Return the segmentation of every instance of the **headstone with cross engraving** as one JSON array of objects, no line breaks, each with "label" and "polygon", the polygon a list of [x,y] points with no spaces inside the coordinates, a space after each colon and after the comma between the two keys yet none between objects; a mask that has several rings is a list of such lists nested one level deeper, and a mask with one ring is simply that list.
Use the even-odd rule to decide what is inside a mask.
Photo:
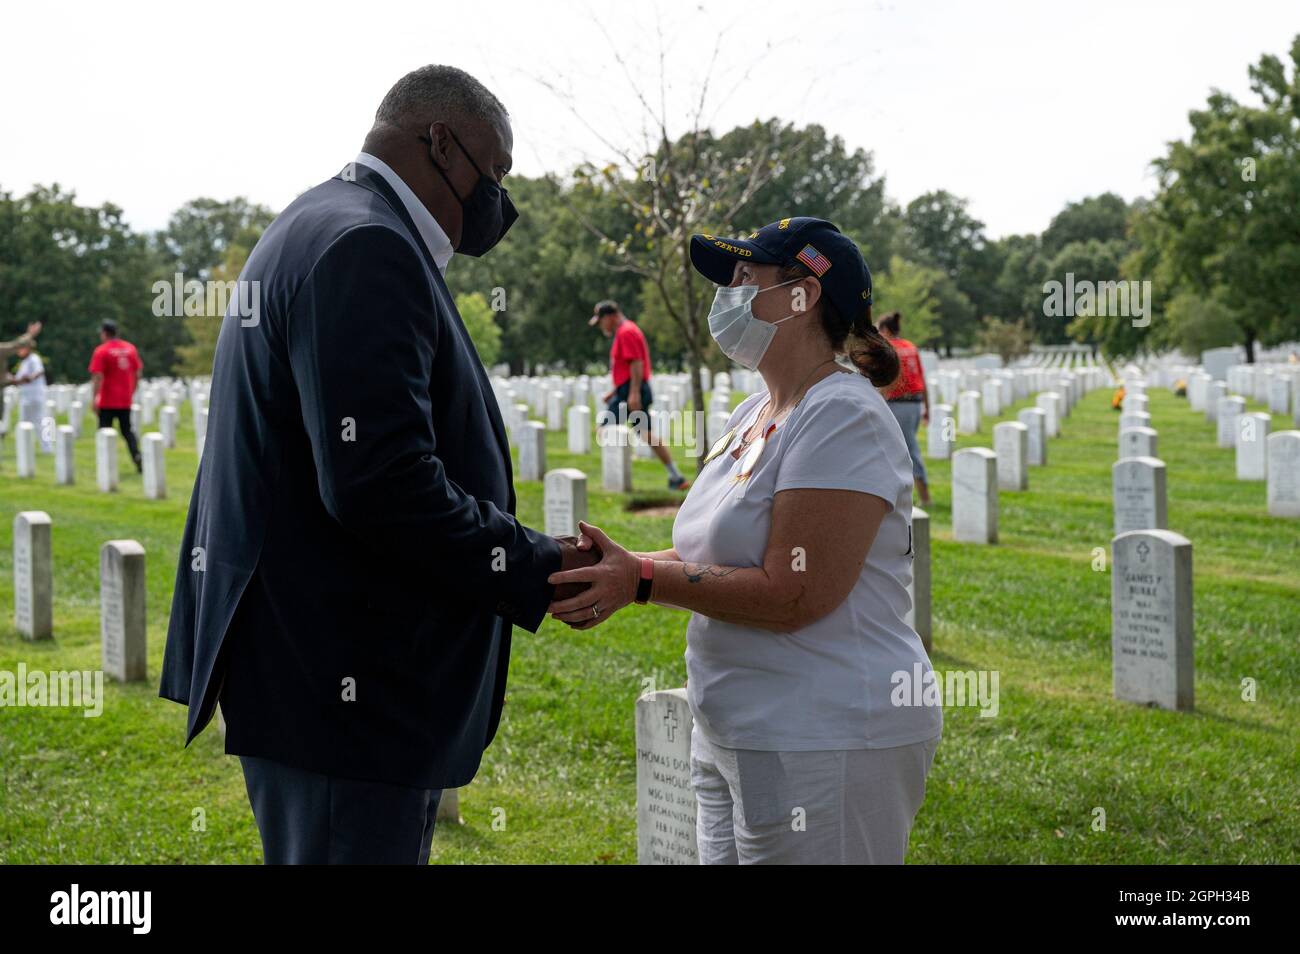
[{"label": "headstone with cross engraving", "polygon": [[1121,534],[1112,540],[1112,654],[1114,698],[1179,711],[1193,710],[1193,631],[1192,544],[1186,538],[1167,530],[1139,530]]},{"label": "headstone with cross engraving", "polygon": [[638,864],[698,864],[696,841],[696,802],[690,779],[690,743],[692,719],[684,688],[645,693],[636,702],[637,807]]}]

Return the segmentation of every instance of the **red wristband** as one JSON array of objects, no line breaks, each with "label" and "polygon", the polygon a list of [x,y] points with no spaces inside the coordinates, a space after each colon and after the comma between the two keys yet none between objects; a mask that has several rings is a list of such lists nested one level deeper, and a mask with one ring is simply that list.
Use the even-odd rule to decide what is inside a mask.
[{"label": "red wristband", "polygon": [[640,575],[634,600],[639,604],[646,604],[650,598],[654,573],[654,563],[652,559],[642,557],[640,561]]}]

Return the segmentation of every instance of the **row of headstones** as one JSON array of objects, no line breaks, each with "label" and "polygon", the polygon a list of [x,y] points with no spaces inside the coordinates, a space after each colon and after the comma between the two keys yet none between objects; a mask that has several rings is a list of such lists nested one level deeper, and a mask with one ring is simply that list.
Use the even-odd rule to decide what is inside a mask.
[{"label": "row of headstones", "polygon": [[[1216,380],[1206,371],[1194,368],[1186,376],[1186,395],[1191,410],[1203,413],[1207,422],[1215,425],[1217,446],[1236,450],[1235,472],[1238,480],[1266,481],[1267,511],[1272,516],[1290,518],[1300,517],[1300,395],[1295,395],[1298,378],[1279,370],[1267,376],[1250,369],[1246,379],[1241,376],[1241,368],[1228,368],[1229,380]],[[1249,385],[1254,380],[1265,380],[1270,411],[1284,415],[1294,406],[1297,429],[1271,432],[1271,414],[1246,412],[1246,397],[1229,393],[1231,383],[1242,384],[1245,391],[1258,397],[1258,390]]]},{"label": "row of headstones", "polygon": [[[490,383],[503,418],[512,432],[534,415],[542,420],[547,430],[557,431],[565,428],[567,412],[573,407],[591,407],[604,393],[613,390],[612,380],[607,376],[593,378],[586,375],[567,377],[551,375],[540,377],[519,376],[509,378],[495,377]],[[694,391],[690,376],[683,373],[661,373],[653,378],[654,403],[660,410],[671,414],[692,409]],[[716,410],[721,400],[724,410],[732,381],[732,373],[722,372],[715,376],[706,368],[701,368],[703,390],[714,392],[710,407]],[[746,393],[753,387],[752,372],[736,371],[736,377],[745,379],[739,387]]]},{"label": "row of headstones", "polygon": [[[606,423],[597,415],[596,439],[601,448],[602,462],[602,489],[628,493],[632,488],[632,456],[649,458],[652,444],[659,441],[684,443],[686,420],[672,411],[652,408],[648,415],[651,435],[650,439],[638,439],[634,429],[620,423]],[[507,406],[504,417],[511,440],[519,449],[519,479],[527,481],[542,480],[546,472],[546,438],[549,428],[547,424],[529,418],[529,404],[522,402]],[[571,454],[584,455],[590,452],[593,430],[593,415],[590,407],[584,403],[567,406],[567,449]],[[730,416],[730,376],[724,372],[715,377],[708,418],[709,434],[718,435],[724,431]]]},{"label": "row of headstones", "polygon": [[[165,448],[175,446],[174,408],[164,408],[174,414],[169,428],[165,417],[163,432],[151,432],[141,436],[139,446],[142,459],[144,494],[147,499],[162,499],[166,498]],[[96,430],[96,483],[100,491],[108,493],[116,490],[118,485],[117,431],[110,427]],[[57,485],[75,485],[75,434],[72,425],[60,425],[57,430],[55,445],[55,478]],[[20,422],[15,436],[17,476],[23,479],[35,478],[36,473],[36,447],[35,426],[29,422]]]},{"label": "row of headstones", "polygon": [[1105,383],[1107,375],[1099,367],[1086,367],[1067,370],[1034,368],[986,370],[975,369],[953,370],[945,368],[938,370],[931,375],[933,392],[941,403],[952,405],[969,402],[971,392],[977,396],[983,414],[995,418],[1015,402],[1027,399],[1032,394],[1049,391],[1059,393],[1073,406],[1084,394]]},{"label": "row of headstones", "polygon": [[[194,415],[196,433],[200,428],[199,416],[206,408],[210,384],[201,379],[193,379],[187,382],[172,378],[155,378],[140,382],[130,412],[131,427],[138,433],[142,427],[152,423],[165,407],[178,408],[188,398]],[[43,417],[44,425],[52,429],[57,426],[58,417],[64,414],[78,439],[82,433],[84,420],[92,398],[92,384],[85,383],[78,385],[52,385],[47,388]],[[3,389],[3,409],[0,413],[0,433],[8,433],[14,430],[11,420],[20,403],[20,391],[16,385]]]},{"label": "row of headstones", "polygon": [[1035,396],[1035,406],[1019,410],[1016,421],[997,423],[993,429],[993,448],[968,448],[954,453],[955,435],[978,433],[981,427],[981,393],[973,391],[962,392],[956,421],[949,405],[939,404],[933,408],[927,436],[927,455],[933,459],[952,459],[952,515],[954,539],[961,542],[996,543],[998,534],[998,497],[1000,491],[1020,492],[1029,489],[1029,468],[1048,466],[1048,439],[1060,436],[1063,419],[1069,415],[1076,401],[1095,386],[1090,378],[1081,379],[1081,390],[1076,393],[1075,388],[1040,393]]},{"label": "row of headstones", "polygon": [[[1192,545],[1188,539],[1167,529],[1166,467],[1156,454],[1157,431],[1149,427],[1144,380],[1133,378],[1125,381],[1126,392],[1122,407],[1120,459],[1113,467],[1114,539],[1112,543],[1112,661],[1113,689],[1115,698],[1188,712],[1194,707],[1194,663]],[[1262,479],[1259,449],[1267,429],[1267,415],[1261,429],[1255,421],[1245,421],[1240,429],[1245,438],[1237,440],[1239,478]],[[1220,396],[1211,403],[1202,396],[1197,403],[1214,404],[1219,446],[1231,446],[1241,420],[1245,402]],[[1182,378],[1190,384],[1200,378],[1199,393],[1214,384],[1207,374]],[[1280,449],[1290,445],[1289,433],[1300,439],[1300,432],[1282,432]]]},{"label": "row of headstones", "polygon": [[[125,682],[143,681],[147,677],[145,554],[143,547],[135,540],[110,540],[102,546],[100,560],[100,600],[102,669],[112,678]],[[13,554],[16,628],[23,639],[32,640],[52,638],[54,630],[52,543],[52,521],[45,511],[21,511],[15,517],[13,527]]]}]

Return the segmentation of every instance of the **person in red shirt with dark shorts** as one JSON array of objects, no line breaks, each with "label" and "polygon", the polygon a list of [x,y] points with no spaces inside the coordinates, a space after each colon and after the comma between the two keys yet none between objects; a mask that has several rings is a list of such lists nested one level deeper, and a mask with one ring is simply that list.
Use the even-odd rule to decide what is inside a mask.
[{"label": "person in red shirt with dark shorts", "polygon": [[679,471],[667,447],[659,442],[650,441],[649,412],[653,397],[650,386],[651,366],[648,344],[642,330],[624,315],[616,301],[604,300],[597,304],[588,325],[598,325],[605,336],[613,338],[610,353],[610,364],[614,390],[602,396],[607,405],[607,417],[615,423],[625,421],[646,439],[669,473],[668,487],[674,490],[687,490],[691,484]]},{"label": "person in red shirt with dark shorts", "polygon": [[111,428],[115,419],[127,444],[130,455],[138,472],[142,469],[141,457],[131,423],[130,411],[138,375],[142,367],[142,362],[134,345],[119,338],[116,323],[106,319],[101,325],[101,344],[94,350],[88,369],[91,373],[94,386],[94,403],[97,410],[100,428]]},{"label": "person in red shirt with dark shorts", "polygon": [[923,368],[916,345],[900,337],[901,313],[895,310],[883,317],[878,324],[879,330],[894,348],[900,363],[900,374],[895,383],[882,392],[903,433],[911,458],[916,489],[922,505],[928,506],[930,502],[926,471],[917,439],[917,431],[921,422],[929,423],[927,390]]}]

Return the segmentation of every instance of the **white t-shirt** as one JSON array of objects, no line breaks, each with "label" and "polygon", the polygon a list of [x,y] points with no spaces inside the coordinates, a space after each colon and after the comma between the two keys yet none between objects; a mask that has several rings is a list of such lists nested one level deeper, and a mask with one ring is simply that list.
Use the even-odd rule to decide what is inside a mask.
[{"label": "white t-shirt", "polygon": [[19,399],[21,404],[44,404],[46,383],[43,374],[44,370],[43,362],[36,352],[32,351],[19,364],[14,376],[21,377],[38,374],[43,375],[26,384],[19,385]]},{"label": "white t-shirt", "polygon": [[[687,696],[694,720],[710,741],[728,748],[799,751],[896,747],[940,736],[943,716],[939,706],[896,706],[891,701],[896,671],[929,680],[930,662],[917,633],[904,620],[910,608],[912,469],[904,437],[884,399],[861,374],[834,373],[815,384],[773,433],[747,481],[734,480],[744,463],[725,451],[702,468],[675,520],[673,546],[682,561],[741,567],[762,566],[769,537],[774,494],[792,488],[846,489],[874,494],[891,505],[849,597],[829,614],[796,632],[781,634],[692,614],[687,633]],[[767,395],[751,395],[733,412],[727,428],[739,427],[730,449],[758,413]],[[804,572],[817,573],[815,547]]]}]

